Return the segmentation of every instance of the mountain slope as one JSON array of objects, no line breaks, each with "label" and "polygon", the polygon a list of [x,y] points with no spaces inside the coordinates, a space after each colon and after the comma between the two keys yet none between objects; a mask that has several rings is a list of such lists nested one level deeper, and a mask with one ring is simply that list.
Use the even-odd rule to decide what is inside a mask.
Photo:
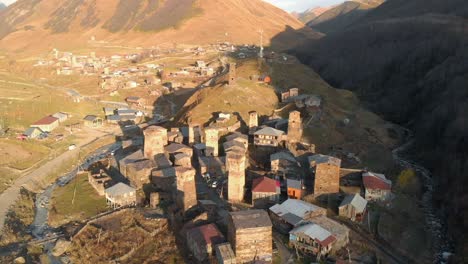
[{"label": "mountain slope", "polygon": [[295,16],[302,22],[306,24],[319,16],[328,10],[332,8],[333,7],[316,7],[307,10],[301,13],[296,13]]},{"label": "mountain slope", "polygon": [[[97,41],[129,45],[170,45],[174,43],[189,44],[205,44],[220,41],[227,41],[240,44],[259,42],[258,30],[263,29],[267,39],[283,31],[288,27],[296,29],[303,27],[302,23],[284,11],[260,0],[131,0],[111,0],[107,1],[87,0],[20,0],[8,8],[0,12],[0,47],[17,50],[40,49],[49,49],[55,47],[82,47],[94,36]],[[30,39],[41,39],[41,43],[32,43]],[[310,30],[310,37],[319,36]],[[75,40],[70,43],[69,39]]]},{"label": "mountain slope", "polygon": [[413,156],[424,163],[434,174],[436,196],[434,203],[448,220],[449,231],[458,242],[458,257],[462,254],[463,239],[459,234],[466,233],[465,219],[468,206],[468,197],[462,186],[467,186],[468,156],[468,121],[466,115],[468,111],[468,38],[467,34],[468,2],[461,0],[440,1],[434,0],[389,0],[344,30],[328,35],[319,41],[303,47],[299,52],[302,59],[314,68],[330,83],[334,86],[356,91],[367,103],[369,107],[393,121],[410,127],[415,133],[415,142],[412,152]]},{"label": "mountain slope", "polygon": [[307,25],[321,32],[325,33],[329,33],[343,29],[347,27],[368,13],[368,11],[380,5],[385,0],[357,0],[353,1],[347,1],[328,10],[319,16],[312,20],[307,23]]}]

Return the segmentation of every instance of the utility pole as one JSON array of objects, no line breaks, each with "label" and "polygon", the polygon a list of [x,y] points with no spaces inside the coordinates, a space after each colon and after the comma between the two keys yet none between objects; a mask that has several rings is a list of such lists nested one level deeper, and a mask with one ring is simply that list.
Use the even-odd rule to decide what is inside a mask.
[{"label": "utility pole", "polygon": [[260,34],[260,47],[259,58],[261,58],[261,60],[264,56],[263,51],[264,51],[263,42],[263,35],[264,31],[265,30],[261,29],[257,32]]}]

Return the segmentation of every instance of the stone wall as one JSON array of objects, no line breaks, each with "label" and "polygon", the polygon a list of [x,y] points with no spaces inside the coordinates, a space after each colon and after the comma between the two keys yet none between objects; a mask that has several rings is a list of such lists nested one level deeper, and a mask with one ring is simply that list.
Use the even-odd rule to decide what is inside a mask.
[{"label": "stone wall", "polygon": [[339,186],[340,180],[340,167],[332,164],[322,163],[324,164],[317,164],[316,167],[315,172],[314,191],[314,195],[317,196],[324,194],[331,194],[338,193],[340,185]]}]

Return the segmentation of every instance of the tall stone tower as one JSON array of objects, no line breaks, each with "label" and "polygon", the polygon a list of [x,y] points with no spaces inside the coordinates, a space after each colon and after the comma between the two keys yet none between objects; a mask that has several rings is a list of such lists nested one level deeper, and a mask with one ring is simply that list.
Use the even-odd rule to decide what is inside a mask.
[{"label": "tall stone tower", "polygon": [[250,135],[254,134],[258,126],[258,113],[256,111],[253,111],[249,112],[249,133]]},{"label": "tall stone tower", "polygon": [[209,127],[205,128],[205,136],[206,152],[206,156],[218,156],[219,146],[219,133],[217,128],[212,127]]},{"label": "tall stone tower", "polygon": [[302,122],[299,111],[291,111],[289,115],[288,128],[288,132],[287,134],[289,143],[296,143],[301,141],[303,133],[303,129]]},{"label": "tall stone tower", "polygon": [[319,154],[308,157],[309,165],[311,170],[314,175],[314,195],[318,197],[323,194],[332,194],[339,193],[340,185],[340,176],[341,160],[337,158]]},{"label": "tall stone tower", "polygon": [[231,202],[242,202],[244,198],[245,177],[246,161],[246,157],[244,154],[237,152],[228,152],[226,158],[226,169],[228,173],[228,200]]},{"label": "tall stone tower", "polygon": [[190,124],[189,123],[188,130],[188,144],[190,145],[194,143],[195,141],[195,135],[194,126]]},{"label": "tall stone tower", "polygon": [[236,83],[236,63],[230,63],[229,66],[229,78],[228,83],[231,87],[231,85],[235,85]]},{"label": "tall stone tower", "polygon": [[164,153],[164,146],[166,146],[168,142],[167,130],[165,128],[157,126],[150,126],[144,130],[144,154],[145,158],[150,159],[154,159],[155,155]]},{"label": "tall stone tower", "polygon": [[175,167],[176,181],[176,187],[175,200],[178,207],[184,211],[184,212],[197,205],[197,196],[195,178],[196,171],[192,168],[182,167]]}]

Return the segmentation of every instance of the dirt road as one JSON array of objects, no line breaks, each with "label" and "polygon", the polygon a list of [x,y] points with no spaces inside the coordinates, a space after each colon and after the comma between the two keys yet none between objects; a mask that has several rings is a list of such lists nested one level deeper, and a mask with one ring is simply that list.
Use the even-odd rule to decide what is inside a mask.
[{"label": "dirt road", "polygon": [[84,146],[95,140],[116,132],[118,131],[110,131],[110,133],[105,133],[97,130],[93,130],[86,134],[88,135],[78,143],[76,149],[72,151],[67,151],[46,163],[40,167],[19,178],[6,190],[0,194],[0,232],[2,231],[6,217],[10,207],[15,203],[19,196],[21,187],[27,185],[31,186],[38,185],[41,180],[47,177],[50,172],[65,162],[77,156],[82,146]]}]

